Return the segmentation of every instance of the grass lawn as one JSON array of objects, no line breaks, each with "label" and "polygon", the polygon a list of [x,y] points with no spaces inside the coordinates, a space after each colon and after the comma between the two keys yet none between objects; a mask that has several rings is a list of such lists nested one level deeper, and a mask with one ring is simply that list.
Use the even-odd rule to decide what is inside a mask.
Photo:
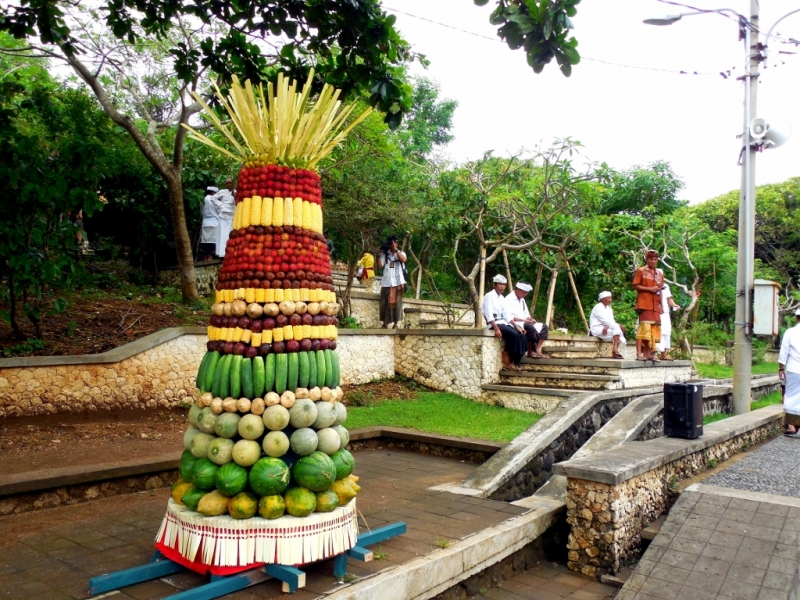
[{"label": "grass lawn", "polygon": [[[733,377],[733,368],[726,365],[716,365],[700,363],[696,363],[697,370],[701,378],[724,379]],[[764,374],[777,373],[778,367],[778,363],[768,362],[763,362],[752,366],[752,374]]]},{"label": "grass lawn", "polygon": [[419,392],[414,399],[398,400],[384,400],[364,406],[348,406],[347,428],[357,428],[375,426],[406,427],[432,433],[504,442],[510,441],[531,425],[538,421],[543,415],[488,405],[468,400],[455,394],[440,392]]},{"label": "grass lawn", "polygon": [[[781,403],[781,392],[776,391],[756,401],[751,403],[751,410],[756,410],[767,406]],[[707,424],[726,419],[732,416],[730,413],[718,413],[716,414],[704,416],[703,423]]]}]

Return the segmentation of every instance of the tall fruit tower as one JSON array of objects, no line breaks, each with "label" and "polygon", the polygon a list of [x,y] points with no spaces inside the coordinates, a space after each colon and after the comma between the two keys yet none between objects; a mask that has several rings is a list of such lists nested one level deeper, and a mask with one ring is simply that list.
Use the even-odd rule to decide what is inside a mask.
[{"label": "tall fruit tower", "polygon": [[231,118],[228,126],[197,96],[209,120],[227,140],[230,150],[192,129],[190,136],[241,162],[233,225],[219,277],[209,325],[207,351],[198,370],[196,403],[190,408],[180,469],[155,545],[165,556],[194,570],[223,575],[270,563],[300,565],[330,557],[354,547],[358,534],[355,501],[359,489],[352,455],[345,449],[350,437],[343,424],[348,414],[341,400],[339,360],[336,351],[338,309],[331,277],[330,258],[323,231],[321,182],[314,168],[369,111],[351,119],[353,106],[343,107],[337,90],[326,85],[317,98],[309,97],[312,72],[302,90],[281,76],[265,90],[234,80],[227,96],[217,89],[217,97]]}]

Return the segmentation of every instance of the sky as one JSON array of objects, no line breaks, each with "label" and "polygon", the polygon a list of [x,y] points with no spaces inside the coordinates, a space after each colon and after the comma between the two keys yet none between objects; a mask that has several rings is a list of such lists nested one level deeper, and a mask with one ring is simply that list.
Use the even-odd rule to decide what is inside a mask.
[{"label": "sky", "polygon": [[[643,24],[643,19],[682,12],[680,8],[652,0],[583,0],[573,21],[582,59],[568,79],[561,74],[554,60],[539,76],[528,67],[523,50],[511,51],[498,37],[488,19],[495,2],[479,8],[470,0],[383,0],[383,7],[397,16],[396,26],[416,51],[430,59],[429,69],[415,64],[411,73],[431,78],[440,85],[440,97],[457,100],[452,140],[444,154],[457,163],[479,158],[488,149],[505,156],[568,136],[582,142],[584,161],[605,162],[618,171],[664,159],[686,185],[678,197],[694,203],[740,188],[741,168],[737,166],[744,120],[744,85],[735,78],[745,71],[745,50],[735,22],[718,14],[693,15],[664,28]],[[756,185],[780,182],[800,174],[800,59],[798,46],[770,41],[770,59],[760,70],[757,111],[753,114],[773,122],[782,118],[794,126],[794,134],[783,146],[760,153],[756,160]],[[776,20],[800,6],[797,0],[773,0],[761,3],[761,28],[765,33]],[[774,30],[783,39],[800,39],[800,13],[787,17]],[[750,9],[748,0],[730,0],[722,6],[705,0],[696,0],[693,5],[703,9],[730,8],[744,14]],[[718,73],[731,71],[727,80]]]}]

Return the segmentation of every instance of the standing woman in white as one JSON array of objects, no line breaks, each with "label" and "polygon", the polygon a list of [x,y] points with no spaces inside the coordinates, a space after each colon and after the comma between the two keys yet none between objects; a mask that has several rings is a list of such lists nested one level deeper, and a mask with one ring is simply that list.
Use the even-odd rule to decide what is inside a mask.
[{"label": "standing woman in white", "polygon": [[800,423],[800,308],[795,311],[796,325],[785,332],[781,345],[779,356],[779,377],[785,381],[784,410],[787,436],[797,434]]},{"label": "standing woman in white", "polygon": [[668,352],[671,348],[671,319],[670,312],[682,309],[673,299],[669,286],[665,283],[661,290],[662,311],[661,316],[661,335],[660,342],[656,344],[656,348],[661,354],[661,360],[670,361],[675,360],[668,356]]}]

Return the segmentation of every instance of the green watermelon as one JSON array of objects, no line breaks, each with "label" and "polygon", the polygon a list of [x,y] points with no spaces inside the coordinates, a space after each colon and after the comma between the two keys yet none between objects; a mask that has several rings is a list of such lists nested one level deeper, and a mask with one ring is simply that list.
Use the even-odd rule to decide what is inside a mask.
[{"label": "green watermelon", "polygon": [[268,496],[278,494],[283,492],[289,484],[290,474],[288,467],[280,458],[266,457],[260,459],[251,467],[249,475],[249,482],[252,489],[260,496]]},{"label": "green watermelon", "polygon": [[179,470],[180,478],[191,483],[192,477],[192,470],[195,463],[200,459],[194,456],[189,450],[184,450],[181,456]]},{"label": "green watermelon", "polygon": [[201,458],[193,465],[191,481],[196,488],[209,491],[215,489],[215,475],[219,467],[207,458]]},{"label": "green watermelon", "polygon": [[314,492],[321,492],[327,489],[335,480],[337,471],[333,461],[329,456],[321,452],[314,452],[312,455],[301,458],[297,461],[292,468],[292,478],[298,485]]},{"label": "green watermelon", "polygon": [[316,508],[316,498],[315,494],[307,489],[300,487],[295,487],[290,489],[284,494],[284,498],[286,510],[290,515],[297,517],[305,517],[312,513]]},{"label": "green watermelon", "polygon": [[336,468],[336,475],[335,479],[342,479],[349,476],[354,471],[354,458],[348,450],[344,449],[340,449],[331,456],[331,458]]},{"label": "green watermelon", "polygon": [[196,511],[200,499],[208,493],[207,491],[199,489],[191,485],[184,493],[181,498],[181,502],[188,508],[193,511]]},{"label": "green watermelon", "polygon": [[247,486],[248,480],[248,473],[247,469],[233,462],[229,462],[218,469],[215,475],[215,485],[218,491],[227,497],[232,497],[244,491]]}]

